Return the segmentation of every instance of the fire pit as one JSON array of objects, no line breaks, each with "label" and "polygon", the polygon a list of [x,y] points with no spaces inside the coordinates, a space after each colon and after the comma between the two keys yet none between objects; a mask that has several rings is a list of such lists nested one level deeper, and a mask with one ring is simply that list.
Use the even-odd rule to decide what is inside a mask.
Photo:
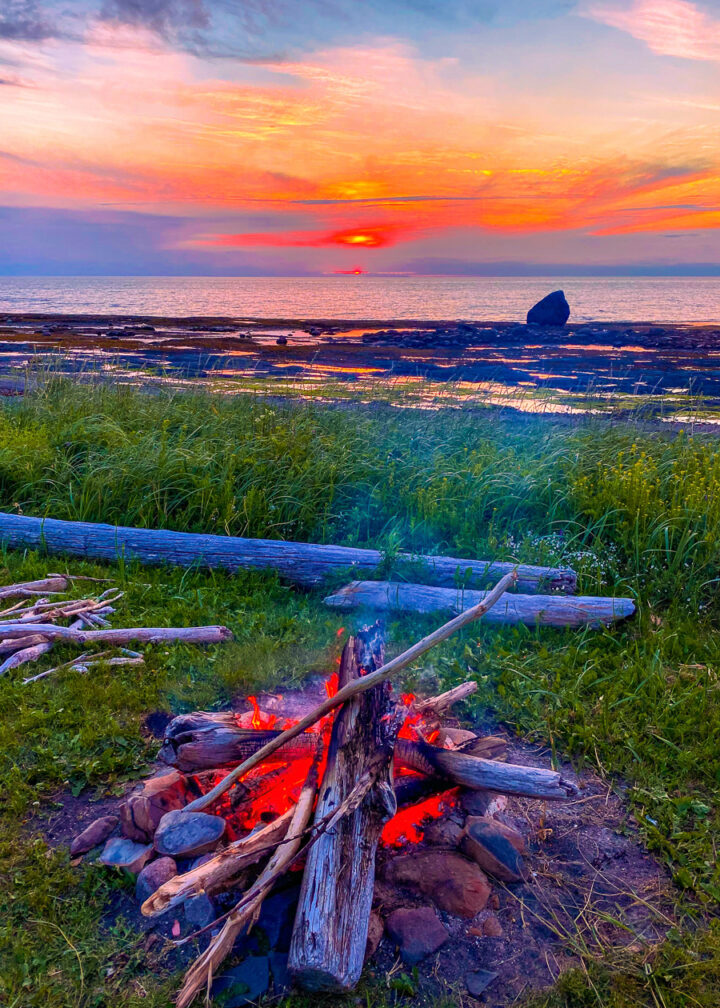
[{"label": "fire pit", "polygon": [[[388,679],[428,650],[491,608],[514,579],[510,573],[483,600],[386,664],[383,625],[378,622],[349,637],[333,675],[305,691],[246,698],[234,711],[184,713],[168,722],[159,756],[167,768],[124,801],[118,815],[96,820],[73,841],[72,854],[81,854],[106,841],[99,860],[136,874],[136,897],[147,920],[170,920],[176,946],[199,940],[202,951],[187,973],[176,1004],[186,1008],[204,987],[214,994],[236,981],[251,993],[227,1001],[228,1005],[247,1003],[268,989],[270,968],[276,993],[294,985],[310,990],[347,991],[355,987],[368,956],[393,949],[407,967],[432,961],[435,976],[444,958],[464,970],[465,990],[478,997],[497,973],[481,969],[467,939],[499,939],[504,930],[495,914],[502,892],[538,890],[543,877],[558,878],[529,862],[525,835],[532,832],[533,850],[554,833],[546,824],[548,800],[561,809],[577,791],[576,786],[551,769],[507,760],[507,738],[462,730],[448,712],[477,688],[471,681],[430,699],[394,693]],[[568,867],[577,863],[583,829],[574,810],[569,853]],[[590,872],[590,893],[607,895],[606,873]],[[259,922],[270,947],[261,956],[252,928]],[[223,973],[223,963],[230,954],[245,955],[243,963]],[[638,877],[655,879],[640,857]],[[631,845],[620,845],[618,857],[627,857]],[[505,814],[509,794],[515,816]],[[629,907],[651,906],[631,898]],[[186,936],[178,918],[185,915]],[[522,969],[532,970],[532,956]]]},{"label": "fire pit", "polygon": [[[443,722],[449,708],[476,688],[468,682],[445,694],[421,701],[409,693],[396,698],[387,679],[391,671],[448,634],[467,617],[459,617],[399,658],[385,665],[383,625],[378,621],[347,640],[336,673],[324,683],[325,701],[309,712],[282,698],[249,698],[246,711],[181,715],[168,725],[160,755],[174,770],[150,781],[121,808],[123,839],[110,838],[100,860],[134,869],[143,913],[152,916],[195,900],[204,899],[208,920],[192,936],[213,930],[210,943],[188,972],[177,1003],[183,1008],[216,976],[221,963],[256,922],[272,889],[289,871],[303,872],[286,963],[293,983],[306,989],[348,991],[358,982],[368,949],[386,929],[410,965],[441,947],[448,935],[434,908],[470,920],[485,908],[492,893],[488,873],[505,882],[520,882],[526,875],[523,836],[492,814],[501,808],[498,793],[564,800],[576,789],[554,771],[505,763],[503,739],[479,736]],[[395,909],[384,922],[372,915],[378,847],[386,852],[420,839],[434,819],[447,848],[409,859],[403,854],[383,858],[383,879],[398,885],[414,884],[432,905]],[[211,901],[228,890],[242,896],[224,915]],[[445,815],[459,801],[471,813],[462,824]]]}]

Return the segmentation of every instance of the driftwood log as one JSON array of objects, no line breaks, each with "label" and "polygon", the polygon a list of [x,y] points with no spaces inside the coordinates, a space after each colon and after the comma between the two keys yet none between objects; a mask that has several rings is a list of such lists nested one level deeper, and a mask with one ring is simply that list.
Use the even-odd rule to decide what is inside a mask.
[{"label": "driftwood log", "polygon": [[[392,785],[392,752],[401,722],[391,719],[393,704],[389,682],[384,682],[348,701],[336,715],[328,747],[327,760],[315,814],[316,824],[335,814],[365,775],[373,775],[373,782],[358,807],[338,821],[336,825],[321,834],[308,852],[287,965],[296,982],[305,989],[350,990],[358,982],[363,966],[374,887],[376,850],[383,827],[397,810]],[[340,687],[383,666],[384,644],[381,625],[376,624],[348,640],[343,651],[339,673]]]},{"label": "driftwood log", "polygon": [[[15,643],[25,645],[16,651],[0,665],[0,675],[27,662],[35,661],[53,649],[54,642],[44,637],[32,637],[16,639]],[[83,625],[82,620],[78,619],[69,625],[71,630],[81,630]]]},{"label": "driftwood log", "polygon": [[[507,594],[483,619],[488,623],[577,628],[586,625],[605,625],[628,618],[635,612],[635,604],[630,598],[615,598],[572,596]],[[325,603],[332,607],[344,610],[362,607],[379,611],[404,611],[420,613],[431,613],[441,611],[460,612],[482,600],[487,593],[399,582],[371,581],[355,581],[324,599]]]},{"label": "driftwood log", "polygon": [[173,642],[201,643],[205,644],[218,643],[232,639],[232,633],[227,627],[219,626],[168,628],[134,628],[82,630],[48,624],[29,624],[15,623],[1,625],[0,632],[3,638],[9,639],[26,637],[29,630],[49,641],[62,641],[82,645],[94,643],[106,643],[120,645],[134,641],[146,643]]},{"label": "driftwood log", "polygon": [[[447,750],[430,744],[402,739],[395,744],[394,762],[396,766],[428,775],[445,777],[446,787],[460,786],[545,799],[566,799],[571,792],[559,774],[550,770],[504,763],[471,755],[461,750]],[[236,764],[254,757],[265,746],[278,740],[284,733],[278,731],[239,728],[232,712],[197,712],[177,717],[168,726],[160,756],[165,762],[184,772],[191,772]],[[279,751],[289,759],[311,753],[317,736],[307,731],[292,738]],[[198,808],[206,808],[212,802],[203,802]]]},{"label": "driftwood log", "polygon": [[28,598],[45,595],[62,593],[68,590],[70,579],[60,575],[50,575],[44,579],[0,587],[0,600],[7,598]]},{"label": "driftwood log", "polygon": [[[381,551],[327,545],[209,535],[55,520],[0,513],[0,545],[12,547],[31,547],[55,553],[110,560],[134,558],[145,564],[171,564],[184,567],[201,566],[235,571],[239,569],[276,569],[285,579],[307,586],[319,585],[330,575],[350,570],[373,572],[384,562]],[[421,570],[423,580],[442,585],[464,584],[482,587],[513,570],[517,571],[517,588],[527,592],[555,590],[571,593],[576,590],[576,573],[570,569],[446,557],[414,556],[402,553],[395,565],[396,571],[412,571],[416,578]]]}]

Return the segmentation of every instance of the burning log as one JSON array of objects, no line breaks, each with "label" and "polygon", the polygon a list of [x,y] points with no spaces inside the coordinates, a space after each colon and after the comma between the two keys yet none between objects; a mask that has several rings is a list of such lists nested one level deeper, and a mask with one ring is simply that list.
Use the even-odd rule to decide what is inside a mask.
[{"label": "burning log", "polygon": [[[45,549],[49,552],[109,560],[136,559],[145,564],[171,564],[183,567],[202,565],[209,568],[240,569],[273,569],[292,582],[308,586],[320,585],[329,575],[351,569],[366,572],[376,571],[385,560],[381,551],[327,545],[197,534],[35,518],[0,512],[0,543],[5,546]],[[423,577],[430,582],[450,586],[456,584],[458,576],[466,585],[483,586],[511,571],[516,571],[518,587],[525,591],[555,590],[572,593],[576,590],[576,573],[569,569],[487,561],[401,554],[395,566],[417,572],[418,567],[423,567]]]},{"label": "burning log", "polygon": [[[630,598],[622,598],[507,594],[500,605],[495,606],[486,616],[486,622],[491,623],[577,628],[585,625],[596,626],[624,620],[635,613],[635,604]],[[482,601],[487,593],[397,582],[354,581],[324,599],[325,605],[344,610],[361,607],[382,611],[406,611],[420,613],[447,611],[459,612]]]},{"label": "burning log", "polygon": [[[395,762],[397,766],[428,775],[441,775],[445,780],[445,787],[459,786],[546,799],[563,799],[567,797],[559,774],[549,770],[496,762],[496,754],[505,750],[506,744],[493,736],[491,742],[479,738],[469,749],[448,750],[427,743],[400,739],[395,746]],[[184,772],[216,768],[224,765],[253,760],[271,745],[275,747],[287,732],[240,728],[233,712],[197,713],[178,716],[168,727],[160,756],[169,764]],[[294,734],[282,751],[288,759],[302,755],[307,756],[314,746],[316,736],[310,733]],[[222,785],[235,774],[235,769],[214,790],[218,792],[211,801],[207,795],[188,806],[198,810],[204,809],[223,793]]]},{"label": "burning log", "polygon": [[[392,754],[400,721],[391,717],[393,705],[389,683],[383,682],[347,702],[336,716],[328,749],[327,762],[315,816],[316,823],[334,815],[366,774],[375,778],[358,807],[321,835],[308,852],[288,961],[290,972],[301,986],[308,989],[350,990],[358,982],[363,966],[374,887],[376,849],[384,825],[397,810],[392,785]],[[384,641],[378,624],[349,639],[343,652],[339,674],[340,687],[375,671],[383,665]]]},{"label": "burning log", "polygon": [[562,778],[559,773],[545,769],[500,762],[471,755],[458,750],[448,750],[423,742],[411,743],[400,741],[397,747],[397,757],[405,766],[418,771],[442,776],[456,785],[475,790],[484,790],[507,794],[539,798],[546,800],[564,800],[576,793],[575,786]]}]

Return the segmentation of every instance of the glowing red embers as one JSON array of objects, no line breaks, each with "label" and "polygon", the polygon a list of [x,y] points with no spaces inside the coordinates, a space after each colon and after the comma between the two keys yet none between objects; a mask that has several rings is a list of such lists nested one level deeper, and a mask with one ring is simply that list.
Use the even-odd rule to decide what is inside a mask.
[{"label": "glowing red embers", "polygon": [[438,796],[434,796],[418,804],[405,809],[399,810],[385,826],[381,835],[381,841],[385,846],[396,847],[402,847],[406,843],[418,843],[423,837],[423,827],[429,820],[441,818],[454,801],[454,792],[446,792]]},{"label": "glowing red embers", "polygon": [[[231,790],[218,802],[215,811],[227,820],[229,839],[235,839],[284,813],[296,802],[311,765],[311,756],[281,750],[244,777],[240,786],[246,788],[246,794],[233,801]],[[380,841],[387,846],[399,847],[422,839],[423,826],[428,820],[441,817],[454,799],[454,792],[448,791],[400,811],[385,825]],[[262,710],[256,696],[247,696],[250,709],[235,716],[239,727],[261,731],[288,727],[296,722]],[[414,741],[423,739],[421,715],[410,712],[401,729],[398,737]],[[326,749],[335,715],[334,711],[308,730],[310,734],[323,734]],[[205,793],[230,771],[219,771],[194,778]],[[338,693],[339,679],[337,672],[333,672],[323,684],[329,699]],[[415,695],[408,693],[400,697],[407,709],[415,702]],[[404,778],[410,772],[399,766],[395,772],[396,779]],[[436,729],[426,737],[429,742],[438,736]]]}]

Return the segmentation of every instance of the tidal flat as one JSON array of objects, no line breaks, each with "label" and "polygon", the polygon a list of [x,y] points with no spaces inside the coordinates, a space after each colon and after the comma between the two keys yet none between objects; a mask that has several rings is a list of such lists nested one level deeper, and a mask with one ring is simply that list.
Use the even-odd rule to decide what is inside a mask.
[{"label": "tidal flat", "polygon": [[648,419],[720,423],[720,325],[602,322],[546,327],[500,322],[328,320],[94,315],[12,315],[0,323],[0,387],[11,395],[43,371],[72,375],[83,381],[106,380],[136,385],[209,390],[226,394],[257,393],[281,397],[385,402],[402,407],[499,406],[522,412],[574,415],[588,412],[641,415]]}]

